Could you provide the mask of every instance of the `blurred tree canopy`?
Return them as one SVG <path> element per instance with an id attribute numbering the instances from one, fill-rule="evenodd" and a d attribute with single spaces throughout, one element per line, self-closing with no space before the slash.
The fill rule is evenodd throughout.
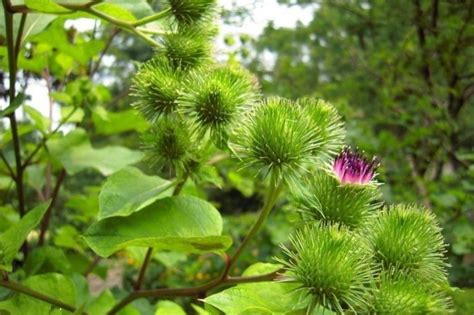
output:
<path id="1" fill-rule="evenodd" d="M 299 24 L 294 28 L 277 28 L 270 22 L 256 41 L 246 42 L 240 49 L 240 54 L 251 70 L 258 74 L 265 93 L 282 95 L 291 98 L 311 95 L 321 97 L 335 103 L 345 115 L 351 143 L 380 156 L 382 164 L 380 175 L 386 184 L 384 191 L 389 201 L 418 201 L 433 209 L 444 222 L 453 264 L 452 281 L 461 286 L 472 286 L 474 241 L 473 215 L 474 169 L 473 139 L 474 127 L 472 120 L 474 113 L 474 1 L 424 0 L 402 1 L 357 0 L 353 1 L 281 1 L 285 4 L 303 6 L 314 11 L 314 17 L 308 25 Z"/>

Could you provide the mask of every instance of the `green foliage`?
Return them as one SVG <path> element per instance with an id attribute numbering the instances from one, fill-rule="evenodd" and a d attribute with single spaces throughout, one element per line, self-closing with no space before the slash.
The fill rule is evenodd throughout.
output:
<path id="1" fill-rule="evenodd" d="M 39 224 L 49 205 L 50 204 L 46 203 L 36 207 L 28 212 L 19 222 L 12 226 L 1 234 L 0 235 L 0 269 L 8 271 L 12 271 L 12 266 L 11 264 L 17 253 L 27 237 L 30 231 Z"/>
<path id="2" fill-rule="evenodd" d="M 163 250 L 170 250 L 199 253 L 200 252 L 223 251 L 231 245 L 231 239 L 226 236 L 221 236 L 222 230 L 222 220 L 218 211 L 210 204 L 203 200 L 193 197 L 170 197 L 158 200 L 141 210 L 126 217 L 112 217 L 103 219 L 91 225 L 86 232 L 84 236 L 87 243 L 97 254 L 103 257 L 107 257 L 119 250 L 130 246 L 151 247 Z"/>
<path id="3" fill-rule="evenodd" d="M 131 150 L 127 148 L 119 146 L 110 146 L 97 149 L 92 147 L 88 139 L 86 132 L 82 129 L 78 128 L 66 136 L 61 138 L 54 138 L 49 140 L 47 144 L 51 155 L 66 169 L 69 174 L 74 174 L 84 170 L 92 168 L 97 170 L 104 175 L 109 175 L 126 166 L 137 162 L 143 157 L 141 152 Z"/>
<path id="4" fill-rule="evenodd" d="M 55 273 L 44 273 L 46 274 L 37 275 L 27 278 L 23 284 L 27 287 L 38 291 L 51 297 L 56 298 L 63 302 L 75 305 L 76 299 L 76 290 L 73 281 L 69 278 L 63 275 Z M 8 312 L 11 314 L 30 314 L 47 315 L 60 310 L 45 302 L 41 301 L 26 295 L 16 294 L 13 298 L 0 302 L 0 309 Z"/>
<path id="5" fill-rule="evenodd" d="M 126 167 L 111 175 L 103 185 L 99 197 L 99 209 L 98 219 L 102 219 L 113 216 L 126 216 L 147 206 L 160 198 L 166 197 L 171 195 L 170 187 L 172 183 L 157 176 L 149 176 L 144 174 L 139 170 L 133 167 Z"/>
<path id="6" fill-rule="evenodd" d="M 342 314 L 345 308 L 357 312 L 366 310 L 368 306 L 367 298 L 370 291 L 368 287 L 372 279 L 373 268 L 371 262 L 371 254 L 368 246 L 362 238 L 352 233 L 344 227 L 317 224 L 305 227 L 292 236 L 290 240 L 294 249 L 283 248 L 289 261 L 281 260 L 287 270 L 288 280 L 297 283 L 300 290 L 311 297 L 310 310 L 319 305 Z"/>
<path id="7" fill-rule="evenodd" d="M 19 0 L 3 7 L 0 28 L 0 67 L 16 84 L 9 84 L 10 91 L 0 90 L 8 103 L 1 110 L 0 197 L 6 204 L 0 208 L 0 254 L 2 269 L 0 311 L 23 314 L 58 314 L 63 312 L 98 314 L 184 314 L 193 311 L 199 314 L 308 314 L 356 312 L 378 313 L 400 309 L 423 313 L 451 311 L 445 267 L 443 241 L 434 214 L 398 205 L 380 211 L 381 189 L 376 182 L 348 184 L 329 171 L 331 161 L 344 145 L 345 131 L 340 112 L 347 118 L 350 139 L 354 140 L 354 115 L 335 93 L 331 84 L 336 80 L 337 90 L 350 91 L 359 102 L 363 93 L 338 82 L 341 77 L 322 73 L 347 62 L 331 53 L 315 61 L 315 67 L 300 64 L 304 54 L 295 54 L 285 61 L 292 87 L 280 91 L 297 101 L 276 97 L 261 100 L 257 80 L 233 60 L 225 64 L 215 63 L 211 45 L 218 30 L 212 22 L 217 12 L 214 0 L 124 1 L 27 1 L 24 7 Z M 31 10 L 58 14 L 45 30 L 38 19 L 38 32 L 32 36 Z M 327 82 L 318 92 L 335 101 L 336 107 L 317 97 L 297 98 L 314 94 L 309 83 L 305 94 L 298 91 L 300 82 Z M 462 205 L 468 194 L 443 194 L 431 201 L 444 207 Z M 100 20 L 90 32 L 64 26 L 68 20 L 85 17 Z M 45 83 L 48 99 L 44 105 L 28 89 L 39 82 Z M 429 135 L 429 127 L 423 126 L 407 136 L 407 143 Z M 452 239 L 469 242 L 469 228 L 453 229 Z M 274 256 L 280 264 L 258 263 L 241 272 L 250 264 Z M 29 207 L 51 198 L 51 203 L 26 212 Z M 469 253 L 469 245 L 453 247 L 459 253 Z M 305 70 L 313 70 L 314 78 L 306 81 Z M 204 296 L 204 309 L 195 299 Z M 449 126 L 440 122 L 437 127 L 449 130 Z M 245 45 L 249 39 L 241 35 L 240 42 Z M 127 94 L 132 76 L 131 94 L 132 101 Z M 383 139 L 391 139 L 382 127 Z M 270 174 L 271 183 L 260 179 Z M 373 100 L 381 101 L 377 89 Z M 469 153 L 458 158 L 470 160 Z M 290 42 L 286 32 L 282 42 Z M 365 77 L 359 72 L 354 81 Z M 265 93 L 269 83 L 263 79 Z M 274 81 L 278 89 L 285 85 Z M 366 103 L 361 110 L 371 109 Z"/>

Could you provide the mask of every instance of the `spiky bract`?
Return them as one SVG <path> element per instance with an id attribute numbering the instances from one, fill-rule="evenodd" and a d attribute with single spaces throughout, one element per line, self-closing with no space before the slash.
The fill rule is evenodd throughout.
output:
<path id="1" fill-rule="evenodd" d="M 189 126 L 186 122 L 175 116 L 170 116 L 159 119 L 154 125 L 143 137 L 143 147 L 151 164 L 161 168 L 166 167 L 172 167 L 179 172 L 183 172 L 187 170 L 195 164 L 198 147 L 197 139 L 191 134 Z"/>
<path id="2" fill-rule="evenodd" d="M 298 187 L 300 173 L 306 169 L 307 164 L 314 161 L 313 153 L 319 146 L 319 141 L 315 132 L 311 127 L 309 120 L 304 114 L 300 107 L 291 101 L 281 98 L 270 98 L 260 103 L 248 116 L 236 133 L 233 148 L 243 161 L 245 166 L 255 166 L 265 175 L 271 174 L 273 178 L 284 180 L 293 187 Z"/>
<path id="3" fill-rule="evenodd" d="M 442 292 L 439 288 L 433 288 L 432 286 L 414 279 L 405 275 L 392 272 L 384 272 L 380 277 L 376 284 L 377 288 L 373 292 L 373 296 L 371 302 L 373 314 L 392 314 L 396 315 L 415 314 L 445 314 L 450 312 L 452 302 L 447 295 Z"/>
<path id="4" fill-rule="evenodd" d="M 183 25 L 189 25 L 209 20 L 212 16 L 215 10 L 216 4 L 216 0 L 167 0 L 172 15 L 177 23 Z"/>
<path id="5" fill-rule="evenodd" d="M 340 227 L 335 225 L 327 226 L 320 224 L 306 226 L 290 237 L 293 250 L 283 247 L 284 251 L 288 257 L 288 261 L 280 260 L 286 267 L 289 280 L 300 284 L 300 289 L 306 291 L 308 295 L 312 296 L 311 308 L 318 304 L 339 313 L 349 309 L 356 311 L 366 309 L 367 299 L 369 295 L 369 284 L 372 280 L 371 257 L 370 252 L 364 240 L 344 227 Z"/>
<path id="6" fill-rule="evenodd" d="M 180 71 L 173 68 L 165 58 L 154 58 L 143 65 L 134 77 L 131 89 L 132 93 L 137 99 L 133 106 L 152 122 L 157 120 L 159 117 L 175 112 L 177 105 L 177 100 L 181 86 L 182 75 Z"/>
<path id="7" fill-rule="evenodd" d="M 295 198 L 295 205 L 296 209 L 302 211 L 304 218 L 308 220 L 316 220 L 329 223 L 342 224 L 350 228 L 358 228 L 367 224 L 374 215 L 374 211 L 380 207 L 379 199 L 381 195 L 376 185 L 367 185 L 363 186 L 357 185 L 341 185 L 338 180 L 327 171 L 320 170 L 310 175 L 303 190 L 303 194 Z"/>
<path id="8" fill-rule="evenodd" d="M 157 49 L 157 53 L 166 57 L 170 64 L 175 69 L 179 69 L 185 71 L 196 68 L 210 60 L 210 43 L 209 45 L 210 38 L 204 31 L 194 28 L 185 28 L 177 32 L 165 35 L 161 40 L 161 47 Z"/>
<path id="9" fill-rule="evenodd" d="M 329 103 L 321 99 L 315 98 L 303 98 L 296 101 L 310 117 L 313 126 L 317 131 L 321 140 L 321 146 L 316 153 L 323 161 L 327 161 L 332 156 L 338 152 L 342 147 L 344 143 L 345 133 L 344 125 L 340 116 L 335 108 Z"/>
<path id="10" fill-rule="evenodd" d="M 206 73 L 196 72 L 188 81 L 188 89 L 186 89 L 179 99 L 180 106 L 184 114 L 192 119 L 195 128 L 202 133 L 210 131 L 213 138 L 219 143 L 224 143 L 227 139 L 227 132 L 243 115 L 247 111 L 254 105 L 257 99 L 257 86 L 250 74 L 242 69 L 231 67 L 217 67 Z"/>
<path id="11" fill-rule="evenodd" d="M 405 272 L 416 279 L 423 281 L 440 283 L 446 281 L 446 264 L 444 260 L 445 245 L 443 241 L 443 237 L 434 216 L 429 210 L 413 205 L 394 205 L 384 211 L 380 212 L 374 223 L 368 231 L 370 236 L 376 260 L 386 269 L 393 268 L 396 270 Z"/>

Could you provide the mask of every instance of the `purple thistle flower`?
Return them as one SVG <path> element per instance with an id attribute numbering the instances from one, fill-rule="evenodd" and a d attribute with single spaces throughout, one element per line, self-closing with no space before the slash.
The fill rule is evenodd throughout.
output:
<path id="1" fill-rule="evenodd" d="M 361 184 L 363 185 L 369 183 L 373 178 L 375 174 L 375 170 L 378 166 L 377 160 L 375 157 L 370 161 L 356 151 L 352 151 L 351 149 L 346 147 L 336 158 L 333 165 L 333 171 L 339 180 L 343 184 Z"/>

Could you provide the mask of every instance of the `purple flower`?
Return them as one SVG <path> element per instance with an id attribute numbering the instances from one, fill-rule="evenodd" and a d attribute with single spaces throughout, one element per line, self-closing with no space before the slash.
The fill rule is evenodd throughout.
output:
<path id="1" fill-rule="evenodd" d="M 375 157 L 370 161 L 356 151 L 353 151 L 349 148 L 345 148 L 336 158 L 333 165 L 333 171 L 339 180 L 342 184 L 361 184 L 363 185 L 369 183 L 373 178 L 375 174 L 375 170 L 378 165 L 377 159 Z"/>

